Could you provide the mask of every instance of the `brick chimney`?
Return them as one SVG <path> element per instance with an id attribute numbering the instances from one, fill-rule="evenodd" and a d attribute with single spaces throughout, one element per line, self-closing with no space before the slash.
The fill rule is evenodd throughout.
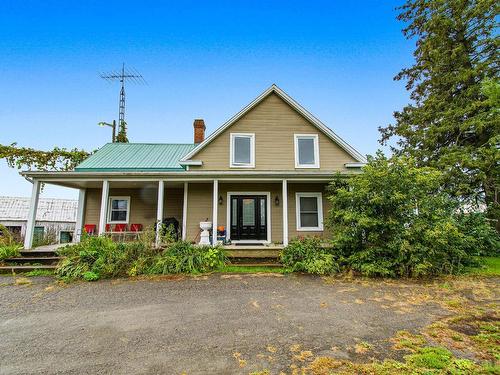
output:
<path id="1" fill-rule="evenodd" d="M 205 137 L 205 131 L 206 127 L 203 119 L 195 119 L 193 124 L 194 130 L 194 144 L 198 144 L 204 141 Z"/>

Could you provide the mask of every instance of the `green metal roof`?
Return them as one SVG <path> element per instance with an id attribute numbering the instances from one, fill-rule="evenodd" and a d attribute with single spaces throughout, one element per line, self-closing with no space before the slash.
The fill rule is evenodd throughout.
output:
<path id="1" fill-rule="evenodd" d="M 179 163 L 179 160 L 196 146 L 195 144 L 162 144 L 140 143 L 108 143 L 77 166 L 74 170 L 80 172 L 103 171 L 168 171 L 185 170 Z"/>

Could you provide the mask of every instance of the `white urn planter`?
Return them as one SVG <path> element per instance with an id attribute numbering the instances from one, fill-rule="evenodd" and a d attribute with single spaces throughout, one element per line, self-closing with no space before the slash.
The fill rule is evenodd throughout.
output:
<path id="1" fill-rule="evenodd" d="M 202 231 L 200 236 L 200 240 L 199 245 L 210 245 L 210 236 L 209 231 L 212 227 L 212 222 L 206 221 L 204 222 L 200 222 L 200 227 Z"/>

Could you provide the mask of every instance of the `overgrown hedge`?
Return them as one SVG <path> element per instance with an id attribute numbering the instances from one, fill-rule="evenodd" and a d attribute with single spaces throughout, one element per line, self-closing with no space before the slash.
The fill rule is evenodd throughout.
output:
<path id="1" fill-rule="evenodd" d="M 168 244 L 165 249 L 156 249 L 147 241 L 138 241 L 122 243 L 116 242 L 106 237 L 87 237 L 83 238 L 79 244 L 67 246 L 59 250 L 59 254 L 65 257 L 59 264 L 56 272 L 59 277 L 66 280 L 83 279 L 90 281 L 106 278 L 143 275 L 182 273 L 196 273 L 213 271 L 222 267 L 225 263 L 226 258 L 223 250 L 219 248 L 199 247 L 183 241 Z"/>
<path id="2" fill-rule="evenodd" d="M 389 159 L 378 153 L 376 157 L 370 158 L 367 166 L 363 168 L 363 173 L 348 179 L 336 177 L 331 185 L 331 207 L 327 221 L 327 225 L 333 233 L 333 246 L 338 257 L 345 259 L 346 265 L 352 269 L 368 276 L 401 277 L 414 277 L 458 273 L 466 267 L 474 264 L 474 256 L 498 254 L 499 242 L 499 235 L 480 213 L 462 213 L 464 204 L 456 199 L 444 188 L 445 184 L 442 172 L 435 169 L 419 167 L 409 158 L 393 158 Z"/>
<path id="3" fill-rule="evenodd" d="M 417 277 L 459 273 L 467 267 L 477 265 L 477 256 L 498 256 L 500 248 L 500 237 L 485 215 L 479 212 L 463 212 L 464 203 L 457 200 L 444 189 L 443 174 L 436 169 L 417 167 L 411 159 L 399 158 L 388 159 L 379 152 L 375 158 L 371 158 L 361 174 L 346 178 L 339 176 L 334 179 L 329 188 L 331 207 L 326 222 L 328 228 L 332 233 L 331 241 L 323 245 L 319 238 L 301 238 L 291 241 L 281 254 L 281 260 L 288 271 L 299 271 L 322 275 L 351 270 L 366 276 L 397 277 Z"/>

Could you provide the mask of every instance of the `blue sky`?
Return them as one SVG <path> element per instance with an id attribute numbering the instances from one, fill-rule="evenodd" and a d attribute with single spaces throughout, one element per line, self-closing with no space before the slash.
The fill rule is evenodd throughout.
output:
<path id="1" fill-rule="evenodd" d="M 93 150 L 110 140 L 110 131 L 97 126 L 98 121 L 110 121 L 117 117 L 119 85 L 100 80 L 98 72 L 118 70 L 122 62 L 139 70 L 147 81 L 147 85 L 128 86 L 126 119 L 129 125 L 129 140 L 137 142 L 192 142 L 192 119 L 204 117 L 209 134 L 274 82 L 361 152 L 370 155 L 380 148 L 378 128 L 392 122 L 392 113 L 409 102 L 404 83 L 393 81 L 394 74 L 412 62 L 413 42 L 405 40 L 401 33 L 402 24 L 395 19 L 400 1 L 210 1 L 157 2 L 97 1 L 4 1 L 0 2 L 0 144 L 14 143 L 39 149 L 50 149 L 55 146 Z M 28 196 L 32 186 L 0 160 L 0 195 Z M 47 186 L 42 195 L 56 197 L 76 197 L 74 190 Z"/>

